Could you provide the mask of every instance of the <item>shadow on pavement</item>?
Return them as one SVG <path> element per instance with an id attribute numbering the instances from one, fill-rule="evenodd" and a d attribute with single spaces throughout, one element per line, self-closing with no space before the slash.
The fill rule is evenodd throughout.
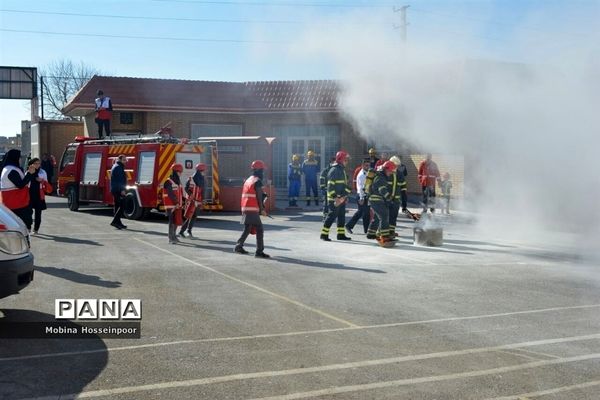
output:
<path id="1" fill-rule="evenodd" d="M 349 267 L 339 264 L 326 263 L 303 260 L 282 256 L 277 256 L 272 259 L 275 261 L 286 264 L 296 265 L 319 268 L 332 269 L 353 271 L 357 271 L 373 273 L 386 273 L 385 271 L 377 269 L 361 268 L 353 267 Z"/>
<path id="2" fill-rule="evenodd" d="M 0 362 L 2 366 L 2 372 L 0 376 L 0 399 L 15 399 L 36 397 L 61 398 L 60 395 L 81 393 L 83 389 L 99 375 L 107 365 L 108 355 L 104 341 L 98 336 L 85 339 L 0 339 Z M 36 311 L 13 309 L 1 309 L 0 314 L 0 324 L 23 322 L 54 322 L 54 316 Z M 73 354 L 51 355 L 58 353 L 73 353 L 79 352 L 84 354 Z M 78 325 L 68 322 L 67 327 L 74 327 Z"/>
<path id="3" fill-rule="evenodd" d="M 39 239 L 48 240 L 52 240 L 56 242 L 63 243 L 77 244 L 86 245 L 100 246 L 104 246 L 104 245 L 95 241 L 70 237 L 66 237 L 47 234 L 39 233 L 34 237 Z"/>
<path id="4" fill-rule="evenodd" d="M 34 270 L 57 277 L 74 282 L 90 285 L 111 288 L 117 288 L 121 286 L 121 282 L 103 280 L 100 276 L 85 274 L 64 268 L 50 267 L 44 267 L 36 266 Z"/>

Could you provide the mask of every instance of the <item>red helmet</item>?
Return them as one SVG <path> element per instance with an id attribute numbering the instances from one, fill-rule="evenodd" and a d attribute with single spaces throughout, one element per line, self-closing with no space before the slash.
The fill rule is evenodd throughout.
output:
<path id="1" fill-rule="evenodd" d="M 171 169 L 176 172 L 183 172 L 183 165 L 179 163 L 174 163 L 173 165 L 172 163 Z"/>
<path id="2" fill-rule="evenodd" d="M 206 164 L 202 163 L 198 163 L 197 165 L 196 163 L 195 169 L 201 171 L 205 171 L 207 168 Z"/>
<path id="3" fill-rule="evenodd" d="M 385 161 L 382 166 L 385 171 L 394 172 L 397 168 L 397 166 L 394 162 L 390 161 Z"/>
<path id="4" fill-rule="evenodd" d="M 254 160 L 251 165 L 251 169 L 255 170 L 264 169 L 265 169 L 265 165 L 263 161 L 261 160 Z"/>
<path id="5" fill-rule="evenodd" d="M 342 150 L 341 150 L 337 152 L 335 158 L 336 163 L 340 163 L 349 158 L 349 157 L 348 153 Z"/>

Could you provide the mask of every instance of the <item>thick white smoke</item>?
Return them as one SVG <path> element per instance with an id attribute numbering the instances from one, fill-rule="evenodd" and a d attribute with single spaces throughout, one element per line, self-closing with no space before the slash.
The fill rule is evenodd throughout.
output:
<path id="1" fill-rule="evenodd" d="M 574 232 L 574 240 L 582 252 L 600 247 L 600 170 L 597 160 L 600 154 L 600 66 L 598 55 L 598 28 L 590 27 L 585 35 L 562 32 L 535 32 L 534 38 L 524 34 L 503 45 L 524 56 L 525 62 L 507 62 L 501 56 L 480 58 L 482 44 L 475 41 L 458 46 L 442 41 L 400 44 L 397 31 L 384 24 L 360 26 L 360 21 L 368 16 L 346 17 L 334 25 L 318 24 L 311 28 L 293 48 L 293 54 L 302 57 L 316 57 L 331 61 L 344 85 L 344 94 L 341 102 L 342 110 L 364 136 L 377 140 L 393 135 L 421 151 L 464 155 L 468 161 L 467 204 L 481 215 L 481 227 L 493 236 L 532 237 L 539 239 L 552 230 Z M 572 40 L 565 43 L 565 35 Z"/>

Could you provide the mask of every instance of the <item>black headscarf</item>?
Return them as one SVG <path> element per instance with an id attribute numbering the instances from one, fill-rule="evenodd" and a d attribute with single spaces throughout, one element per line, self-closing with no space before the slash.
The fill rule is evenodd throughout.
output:
<path id="1" fill-rule="evenodd" d="M 263 169 L 256 169 L 258 170 L 253 170 L 253 175 L 257 177 L 262 180 L 263 179 L 264 171 Z"/>
<path id="2" fill-rule="evenodd" d="M 180 177 L 176 171 L 172 171 L 170 178 L 176 185 L 181 185 L 181 181 Z"/>
<path id="3" fill-rule="evenodd" d="M 22 170 L 20 163 L 21 151 L 17 149 L 11 149 L 5 154 L 3 159 L 2 162 L 2 169 L 7 166 L 14 166 Z"/>

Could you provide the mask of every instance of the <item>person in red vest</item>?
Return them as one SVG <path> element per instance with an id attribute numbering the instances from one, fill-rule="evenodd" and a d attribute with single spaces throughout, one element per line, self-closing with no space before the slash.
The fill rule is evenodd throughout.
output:
<path id="1" fill-rule="evenodd" d="M 28 162 L 28 166 L 33 165 L 35 168 L 34 176 L 29 185 L 30 205 L 34 213 L 34 219 L 32 235 L 38 234 L 42 219 L 42 211 L 47 209 L 45 198 L 46 194 L 52 193 L 52 187 L 48 181 L 48 177 L 46 171 L 41 166 L 41 160 L 35 156 Z"/>
<path id="2" fill-rule="evenodd" d="M 250 233 L 256 234 L 257 245 L 255 255 L 258 258 L 270 258 L 270 255 L 264 253 L 264 231 L 260 216 L 267 216 L 263 203 L 266 197 L 262 189 L 262 182 L 265 166 L 264 162 L 260 160 L 256 160 L 251 163 L 252 174 L 245 182 L 242 189 L 241 200 L 241 207 L 242 217 L 241 222 L 244 226 L 244 230 L 237 242 L 234 251 L 239 254 L 249 254 L 243 247 L 245 241 Z"/>
<path id="3" fill-rule="evenodd" d="M 32 220 L 32 210 L 30 204 L 29 189 L 28 185 L 34 179 L 35 167 L 29 164 L 27 172 L 24 173 L 20 166 L 21 151 L 17 149 L 11 149 L 5 155 L 2 162 L 2 168 L 0 180 L 0 186 L 1 202 L 21 219 L 26 226 L 28 230 L 31 230 Z"/>
<path id="4" fill-rule="evenodd" d="M 429 152 L 424 160 L 420 163 L 418 171 L 418 176 L 422 189 L 423 197 L 422 206 L 424 215 L 427 211 L 428 206 L 431 213 L 435 213 L 435 199 L 436 195 L 435 190 L 436 181 L 440 181 L 440 173 L 437 164 L 432 160 L 432 156 Z"/>
<path id="5" fill-rule="evenodd" d="M 96 116 L 95 121 L 98 126 L 98 138 L 103 139 L 103 127 L 107 137 L 111 136 L 111 131 L 112 107 L 112 103 L 110 97 L 104 95 L 103 90 L 97 90 L 97 96 L 98 96 L 95 100 L 95 106 Z"/>
<path id="6" fill-rule="evenodd" d="M 163 204 L 167 214 L 169 222 L 168 235 L 170 244 L 177 244 L 179 241 L 176 235 L 177 223 L 175 213 L 180 213 L 183 205 L 183 188 L 181 184 L 180 176 L 183 171 L 183 165 L 179 163 L 176 163 L 171 166 L 172 173 L 168 179 L 163 183 Z M 178 225 L 182 225 L 180 221 Z"/>
<path id="7" fill-rule="evenodd" d="M 180 228 L 179 235 L 185 238 L 185 231 L 187 230 L 189 237 L 193 237 L 192 232 L 197 216 L 198 207 L 199 209 L 202 205 L 202 201 L 205 184 L 203 173 L 207 168 L 206 164 L 202 163 L 198 163 L 195 167 L 196 171 L 188 180 L 185 186 L 185 191 L 188 196 L 186 200 L 185 209 L 186 213 L 191 212 L 190 216 L 185 215 L 185 220 Z"/>

